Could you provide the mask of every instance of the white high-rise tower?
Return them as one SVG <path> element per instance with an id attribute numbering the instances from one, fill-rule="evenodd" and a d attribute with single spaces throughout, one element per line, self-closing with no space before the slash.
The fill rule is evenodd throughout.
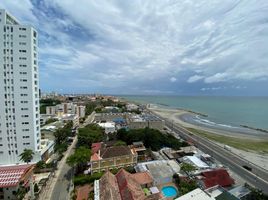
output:
<path id="1" fill-rule="evenodd" d="M 37 161 L 40 157 L 39 153 L 40 145 L 40 136 L 39 107 L 39 89 L 38 66 L 37 41 L 37 32 L 33 27 L 26 25 L 22 25 L 12 16 L 4 10 L 0 8 L 0 165 L 4 165 L 22 163 L 19 156 L 23 151 L 25 149 L 32 149 L 35 153 L 34 160 Z"/>

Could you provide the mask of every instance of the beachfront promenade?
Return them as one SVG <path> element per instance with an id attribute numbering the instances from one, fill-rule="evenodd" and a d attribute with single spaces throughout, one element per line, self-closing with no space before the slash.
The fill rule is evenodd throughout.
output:
<path id="1" fill-rule="evenodd" d="M 238 175 L 242 177 L 247 183 L 253 186 L 258 189 L 260 189 L 266 194 L 268 194 L 268 171 L 255 165 L 233 153 L 227 150 L 211 141 L 207 139 L 194 134 L 182 127 L 175 124 L 168 119 L 160 116 L 150 110 L 147 111 L 158 116 L 165 121 L 167 127 L 168 127 L 172 130 L 182 138 L 188 141 L 192 141 L 198 148 L 206 153 L 210 154 L 212 156 L 217 160 L 223 164 Z M 253 169 L 249 171 L 242 167 L 247 166 Z"/>

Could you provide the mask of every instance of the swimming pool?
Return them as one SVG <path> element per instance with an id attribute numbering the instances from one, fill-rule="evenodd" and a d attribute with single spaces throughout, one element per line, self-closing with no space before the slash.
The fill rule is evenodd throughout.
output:
<path id="1" fill-rule="evenodd" d="M 169 198 L 172 197 L 176 197 L 177 195 L 177 190 L 172 186 L 166 186 L 162 188 L 162 193 L 163 193 L 165 197 Z"/>

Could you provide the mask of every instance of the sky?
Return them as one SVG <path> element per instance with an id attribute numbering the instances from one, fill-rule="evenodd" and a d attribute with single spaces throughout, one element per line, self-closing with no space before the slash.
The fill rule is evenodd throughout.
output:
<path id="1" fill-rule="evenodd" d="M 116 94 L 179 95 L 219 95 L 268 96 L 268 0 L 262 0 L 131 0 L 8 0 L 0 0 L 0 7 L 6 9 L 23 24 L 30 24 L 38 30 L 39 36 L 39 61 L 40 87 L 43 92 L 55 91 L 61 93 L 93 93 Z"/>

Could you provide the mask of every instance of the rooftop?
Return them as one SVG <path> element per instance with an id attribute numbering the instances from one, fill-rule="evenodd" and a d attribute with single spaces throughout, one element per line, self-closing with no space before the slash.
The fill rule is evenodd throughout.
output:
<path id="1" fill-rule="evenodd" d="M 131 176 L 141 185 L 143 185 L 148 184 L 153 182 L 153 179 L 149 173 L 150 172 L 137 172 L 139 173 L 131 174 Z"/>
<path id="2" fill-rule="evenodd" d="M 215 200 L 215 199 L 211 197 L 205 192 L 199 188 L 196 189 L 180 197 L 175 199 L 176 200 Z"/>
<path id="3" fill-rule="evenodd" d="M 111 147 L 105 148 L 105 149 L 101 151 L 101 157 L 104 158 L 109 158 L 114 157 L 127 155 L 131 155 L 132 153 L 129 147 L 127 146 L 113 146 Z"/>
<path id="4" fill-rule="evenodd" d="M 233 183 L 234 185 L 234 181 L 229 175 L 229 174 L 226 169 L 220 168 L 221 169 L 217 169 L 203 172 L 200 174 L 204 177 L 201 178 L 203 182 L 204 187 L 207 188 L 214 187 L 212 186 L 218 185 L 222 187 L 227 187 L 232 185 Z"/>
<path id="5" fill-rule="evenodd" d="M 209 168 L 209 166 L 197 157 L 195 156 L 186 156 L 182 159 L 187 162 L 188 161 L 189 161 L 193 164 L 199 168 Z"/>
<path id="6" fill-rule="evenodd" d="M 77 189 L 77 195 L 76 200 L 81 200 L 88 199 L 89 194 L 90 190 L 90 186 L 89 185 L 85 185 L 80 187 Z"/>
<path id="7" fill-rule="evenodd" d="M 27 165 L 20 165 L 8 166 L 0 167 L 0 188 L 3 188 L 17 186 L 26 174 L 33 168 L 33 165 L 29 164 L 25 164 Z"/>

